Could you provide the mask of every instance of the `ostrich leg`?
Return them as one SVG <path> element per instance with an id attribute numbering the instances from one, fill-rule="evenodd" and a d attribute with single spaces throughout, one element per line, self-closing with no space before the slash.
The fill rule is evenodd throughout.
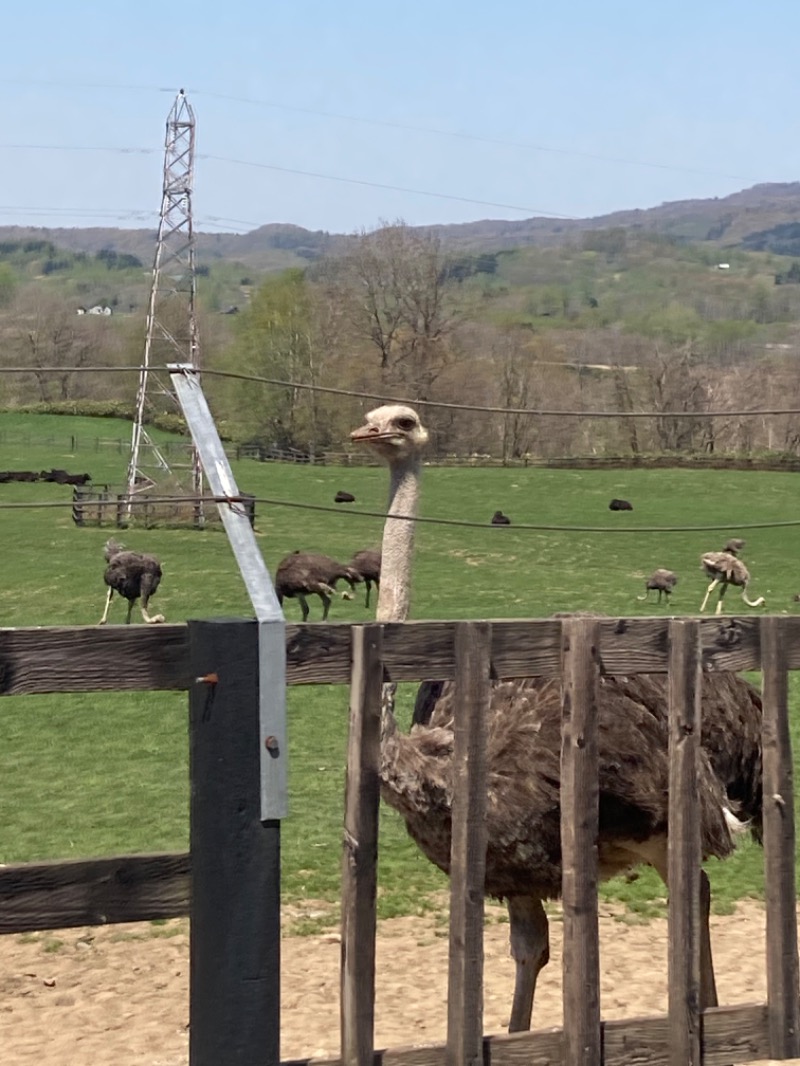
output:
<path id="1" fill-rule="evenodd" d="M 513 896 L 507 900 L 510 923 L 510 950 L 516 964 L 516 977 L 509 1032 L 530 1031 L 534 993 L 538 974 L 549 960 L 549 946 L 548 921 L 541 899 L 528 896 Z"/>
<path id="2" fill-rule="evenodd" d="M 299 601 L 301 606 L 302 616 L 302 621 L 305 622 L 307 621 L 309 613 L 309 607 L 305 595 L 297 592 L 296 597 Z"/>
<path id="3" fill-rule="evenodd" d="M 708 587 L 706 594 L 701 604 L 700 608 L 700 612 L 703 612 L 705 608 L 710 595 L 721 579 L 719 578 L 715 578 Z"/>
<path id="4" fill-rule="evenodd" d="M 131 622 L 132 613 L 134 602 L 133 600 L 128 600 L 128 604 L 126 620 L 126 624 L 130 624 Z"/>
<path id="5" fill-rule="evenodd" d="M 102 625 L 106 624 L 110 605 L 113 595 L 113 589 L 109 587 L 106 600 L 105 607 L 102 617 L 98 624 Z"/>
<path id="6" fill-rule="evenodd" d="M 727 582 L 724 582 L 720 589 L 718 601 L 715 611 L 715 614 L 721 614 L 723 607 L 723 599 L 727 590 L 728 586 Z"/>

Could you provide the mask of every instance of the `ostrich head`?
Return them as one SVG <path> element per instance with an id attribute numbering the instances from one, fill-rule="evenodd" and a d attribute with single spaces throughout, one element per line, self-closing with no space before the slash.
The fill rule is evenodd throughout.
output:
<path id="1" fill-rule="evenodd" d="M 367 413 L 365 425 L 351 433 L 351 440 L 358 443 L 369 443 L 390 465 L 396 461 L 414 457 L 418 451 L 428 440 L 428 432 L 422 425 L 416 411 L 409 407 L 397 404 L 381 406 Z"/>
<path id="2" fill-rule="evenodd" d="M 104 557 L 107 562 L 110 562 L 113 557 L 124 550 L 124 545 L 112 538 L 107 541 L 104 546 Z"/>

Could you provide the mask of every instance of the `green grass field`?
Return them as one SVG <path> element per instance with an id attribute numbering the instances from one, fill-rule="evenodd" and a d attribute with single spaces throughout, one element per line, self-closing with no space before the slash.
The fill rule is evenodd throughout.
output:
<path id="1" fill-rule="evenodd" d="M 643 592 L 643 576 L 658 565 L 674 569 L 681 577 L 670 606 L 673 613 L 696 613 L 706 585 L 697 558 L 752 522 L 800 521 L 800 496 L 792 474 L 734 472 L 427 469 L 423 486 L 423 516 L 486 522 L 498 507 L 518 523 L 601 527 L 601 532 L 528 532 L 515 527 L 485 530 L 421 524 L 418 534 L 412 616 L 419 619 L 543 617 L 556 610 L 592 609 L 615 615 L 643 615 L 660 610 L 635 598 Z M 0 863 L 187 847 L 187 785 L 186 694 L 124 694 L 7 698 L 0 706 Z M 70 509 L 7 509 L 3 504 L 71 500 L 70 488 L 41 484 L 0 484 L 0 538 L 3 547 L 0 626 L 95 625 L 104 602 L 102 546 L 110 531 L 73 526 Z M 291 813 L 283 833 L 284 892 L 288 901 L 337 901 L 348 693 L 344 687 L 302 685 L 289 691 Z M 387 479 L 385 470 L 294 467 L 243 461 L 232 465 L 240 488 L 259 496 L 328 505 L 339 487 L 355 492 L 357 504 L 332 514 L 259 504 L 256 517 L 259 541 L 269 567 L 294 548 L 321 550 L 346 559 L 357 549 L 380 543 L 381 519 L 353 516 L 353 508 L 383 509 Z M 126 532 L 125 543 L 161 556 L 165 575 L 155 603 L 171 623 L 195 617 L 252 615 L 223 532 L 158 529 Z M 121 421 L 0 415 L 0 469 L 64 467 L 74 472 L 90 471 L 96 481 L 122 481 L 128 455 L 104 449 L 65 454 L 58 440 L 127 437 L 127 425 Z M 383 916 L 423 910 L 446 882 L 416 851 L 395 813 L 382 811 L 379 913 Z M 765 595 L 771 612 L 795 612 L 794 593 L 800 591 L 800 527 L 745 531 L 752 595 Z M 717 908 L 762 891 L 761 853 L 746 843 L 732 860 L 711 867 Z M 664 887 L 646 873 L 634 883 L 612 882 L 603 891 L 645 915 L 658 905 Z M 335 601 L 330 620 L 364 621 L 371 617 L 360 596 L 353 602 Z M 721 525 L 721 532 L 620 533 L 643 526 L 674 527 Z M 609 513 L 607 503 L 614 495 L 633 500 L 634 513 Z M 726 602 L 728 613 L 748 610 L 731 591 Z M 123 621 L 124 607 L 117 601 L 110 621 Z M 286 615 L 299 621 L 299 607 L 290 600 Z M 401 693 L 408 713 L 412 686 Z M 10 442 L 24 433 L 31 439 L 22 445 Z M 792 684 L 794 709 L 800 690 Z"/>

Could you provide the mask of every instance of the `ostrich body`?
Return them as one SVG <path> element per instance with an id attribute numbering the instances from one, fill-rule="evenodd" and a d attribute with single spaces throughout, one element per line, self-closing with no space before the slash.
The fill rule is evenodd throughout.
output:
<path id="1" fill-rule="evenodd" d="M 343 490 L 338 490 L 334 498 L 334 502 L 339 503 L 350 503 L 355 502 L 356 498 L 353 494 Z"/>
<path id="2" fill-rule="evenodd" d="M 506 900 L 509 912 L 511 953 L 517 968 L 509 1031 L 529 1030 L 537 975 L 549 959 L 548 924 L 542 901 L 560 897 L 562 879 L 560 825 L 561 683 L 556 678 L 531 678 L 494 684 L 488 724 L 487 753 L 487 843 L 485 893 Z M 629 678 L 604 676 L 598 681 L 598 732 L 600 801 L 598 848 L 600 876 L 605 879 L 637 863 L 650 863 L 666 882 L 669 762 L 668 679 L 639 674 Z M 384 686 L 381 713 L 381 796 L 404 817 L 409 833 L 432 863 L 449 873 L 452 818 L 453 702 L 456 691 L 453 682 L 429 681 L 419 687 L 411 733 L 400 734 L 393 713 L 393 685 Z M 715 674 L 703 694 L 704 745 L 699 768 L 698 809 L 704 855 L 726 856 L 733 850 L 732 827 L 739 825 L 729 811 L 728 795 L 758 827 L 761 807 L 760 704 L 756 691 L 733 674 Z M 428 438 L 413 409 L 390 405 L 369 413 L 366 426 L 352 434 L 352 440 L 371 443 L 389 463 L 391 479 L 390 501 L 383 542 L 383 573 L 377 615 L 378 622 L 407 619 L 414 522 L 396 519 L 416 516 L 420 448 Z M 703 873 L 703 925 L 701 941 L 702 1006 L 717 1003 L 708 926 L 710 897 L 707 879 Z"/>
<path id="3" fill-rule="evenodd" d="M 715 613 L 719 615 L 722 611 L 723 599 L 729 585 L 741 588 L 742 599 L 749 607 L 758 607 L 765 604 L 765 599 L 759 596 L 754 602 L 748 598 L 746 590 L 750 579 L 750 573 L 744 563 L 731 551 L 711 552 L 701 555 L 701 567 L 712 580 L 707 589 L 699 610 L 703 612 L 713 590 L 719 586 L 718 598 Z"/>
<path id="4" fill-rule="evenodd" d="M 365 607 L 369 608 L 371 587 L 374 584 L 379 593 L 380 588 L 381 566 L 381 551 L 366 549 L 356 553 L 347 565 L 358 573 L 366 586 Z"/>
<path id="5" fill-rule="evenodd" d="M 726 543 L 723 549 L 723 551 L 736 555 L 743 550 L 746 544 L 745 540 L 737 538 L 731 538 Z"/>
<path id="6" fill-rule="evenodd" d="M 104 556 L 108 564 L 104 573 L 104 580 L 108 588 L 105 608 L 99 625 L 106 624 L 111 602 L 114 592 L 128 601 L 126 624 L 130 624 L 133 607 L 137 599 L 141 599 L 140 607 L 144 621 L 150 624 L 164 623 L 165 619 L 160 613 L 150 617 L 147 610 L 150 599 L 158 589 L 162 576 L 160 561 L 153 555 L 127 550 L 123 545 L 110 538 L 104 546 Z"/>
<path id="7" fill-rule="evenodd" d="M 314 594 L 319 596 L 323 605 L 322 621 L 327 619 L 331 602 L 336 594 L 336 582 L 344 579 L 350 586 L 351 591 L 342 593 L 343 598 L 351 599 L 355 586 L 361 579 L 358 572 L 326 555 L 318 553 L 302 552 L 298 550 L 287 556 L 279 563 L 275 575 L 275 588 L 279 604 L 283 604 L 284 598 L 295 598 L 300 602 L 303 622 L 307 621 L 309 613 L 307 597 Z"/>
<path id="8" fill-rule="evenodd" d="M 661 604 L 662 594 L 665 596 L 668 602 L 673 589 L 678 581 L 676 574 L 672 571 L 662 568 L 658 568 L 647 578 L 645 583 L 646 591 L 644 596 L 636 597 L 641 601 L 649 599 L 649 595 L 650 591 L 658 591 L 657 603 Z"/>
<path id="9" fill-rule="evenodd" d="M 491 519 L 491 524 L 497 526 L 507 526 L 511 524 L 511 520 L 503 512 L 498 510 L 493 515 Z"/>

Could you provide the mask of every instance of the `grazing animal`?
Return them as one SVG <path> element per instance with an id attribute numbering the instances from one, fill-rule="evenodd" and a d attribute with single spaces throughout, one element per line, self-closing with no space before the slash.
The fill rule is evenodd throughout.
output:
<path id="1" fill-rule="evenodd" d="M 673 589 L 678 581 L 676 574 L 672 571 L 662 568 L 657 568 L 645 581 L 646 592 L 644 596 L 638 596 L 637 599 L 641 601 L 648 600 L 650 591 L 656 590 L 658 593 L 657 603 L 661 604 L 662 594 L 665 596 L 668 602 Z"/>
<path id="2" fill-rule="evenodd" d="M 351 503 L 356 501 L 356 497 L 352 494 L 343 490 L 338 490 L 334 498 L 334 502 L 339 503 Z"/>
<path id="3" fill-rule="evenodd" d="M 160 613 L 150 617 L 147 610 L 150 598 L 154 595 L 160 584 L 162 576 L 161 564 L 155 556 L 125 549 L 124 545 L 110 538 L 104 546 L 104 555 L 107 565 L 103 578 L 108 588 L 104 612 L 99 624 L 105 624 L 114 592 L 128 601 L 126 624 L 130 623 L 134 603 L 138 599 L 142 599 L 140 607 L 144 621 L 150 624 L 162 623 L 166 620 Z"/>
<path id="4" fill-rule="evenodd" d="M 376 590 L 380 591 L 381 561 L 381 551 L 366 549 L 356 553 L 348 564 L 351 568 L 358 572 L 366 587 L 365 608 L 369 608 L 371 587 L 375 584 Z"/>
<path id="5" fill-rule="evenodd" d="M 303 622 L 307 621 L 309 613 L 307 597 L 313 594 L 319 595 L 323 605 L 322 621 L 327 619 L 331 602 L 335 595 L 337 581 L 343 578 L 350 586 L 350 592 L 341 593 L 344 599 L 352 599 L 355 585 L 362 579 L 357 571 L 324 554 L 296 551 L 281 560 L 275 574 L 275 588 L 279 604 L 283 604 L 284 598 L 296 598 L 300 603 Z"/>
<path id="6" fill-rule="evenodd" d="M 560 897 L 562 883 L 560 820 L 561 684 L 557 678 L 531 678 L 494 684 L 487 738 L 487 816 L 486 894 L 508 901 L 511 951 L 518 967 L 509 1030 L 529 1030 L 537 975 L 549 959 L 548 924 L 542 901 Z M 669 772 L 668 681 L 659 675 L 604 676 L 597 682 L 600 786 L 598 851 L 601 877 L 606 878 L 637 863 L 649 863 L 666 879 Z M 452 817 L 454 684 L 429 680 L 418 691 L 411 733 L 400 734 L 394 714 L 394 685 L 384 685 L 381 712 L 381 795 L 404 819 L 409 833 L 431 862 L 449 873 Z M 703 749 L 699 769 L 698 809 L 704 855 L 727 856 L 733 848 L 732 828 L 739 825 L 729 810 L 729 799 L 758 831 L 761 808 L 760 700 L 755 690 L 735 674 L 711 674 L 703 693 Z M 407 619 L 414 534 L 421 450 L 428 437 L 414 409 L 393 404 L 368 413 L 366 425 L 351 435 L 352 441 L 369 443 L 390 464 L 390 499 L 382 549 L 384 562 L 377 614 L 379 623 Z M 706 875 L 702 872 L 701 1006 L 715 1005 L 716 997 L 708 923 L 710 892 Z"/>
<path id="7" fill-rule="evenodd" d="M 491 524 L 495 526 L 507 526 L 511 524 L 511 520 L 503 512 L 498 510 L 494 514 L 491 519 Z"/>
<path id="8" fill-rule="evenodd" d="M 719 587 L 718 599 L 715 614 L 722 613 L 723 599 L 729 585 L 741 588 L 742 599 L 749 607 L 758 607 L 765 604 L 765 597 L 758 597 L 754 602 L 749 599 L 746 592 L 750 577 L 749 571 L 743 562 L 732 551 L 710 552 L 701 556 L 701 567 L 708 577 L 712 578 L 700 607 L 700 612 L 704 611 L 709 598 L 714 589 Z"/>
<path id="9" fill-rule="evenodd" d="M 628 500 L 614 498 L 609 502 L 609 509 L 613 511 L 633 511 L 633 506 Z"/>

